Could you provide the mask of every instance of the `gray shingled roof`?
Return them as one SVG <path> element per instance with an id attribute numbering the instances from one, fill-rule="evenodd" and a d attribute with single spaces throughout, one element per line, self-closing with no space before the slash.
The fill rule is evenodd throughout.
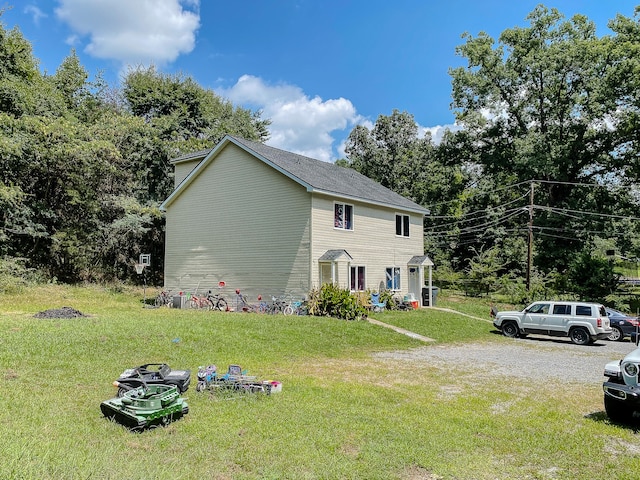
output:
<path id="1" fill-rule="evenodd" d="M 338 166 L 333 163 L 326 162 L 265 145 L 265 144 L 227 135 L 212 151 L 221 149 L 226 142 L 231 142 L 246 150 L 304 186 L 310 191 L 329 194 L 343 198 L 348 198 L 425 214 L 429 213 L 426 208 L 396 193 L 352 169 Z M 181 156 L 172 162 L 205 156 L 206 151 Z M 165 205 L 176 194 L 181 190 L 181 184 L 174 193 L 166 200 Z"/>
<path id="2" fill-rule="evenodd" d="M 409 265 L 421 265 L 432 266 L 434 265 L 430 258 L 425 255 L 421 255 L 423 256 L 415 256 L 410 259 L 407 263 Z"/>
<path id="3" fill-rule="evenodd" d="M 229 137 L 276 165 L 314 190 L 360 199 L 366 201 L 405 208 L 405 209 L 422 211 L 427 214 L 427 209 L 416 203 L 394 192 L 352 169 L 338 166 L 333 163 L 325 162 L 268 146 L 264 144 L 250 141 L 236 137 Z"/>
<path id="4" fill-rule="evenodd" d="M 207 154 L 211 152 L 212 149 L 203 149 L 205 150 L 201 150 L 184 154 L 171 160 L 171 163 L 178 163 L 182 161 L 194 159 L 199 158 L 204 158 Z"/>
<path id="5" fill-rule="evenodd" d="M 339 259 L 343 256 L 346 256 L 349 260 L 353 260 L 353 258 L 346 250 L 342 249 L 336 249 L 332 250 L 328 250 L 317 260 L 320 262 L 324 262 L 335 261 Z"/>

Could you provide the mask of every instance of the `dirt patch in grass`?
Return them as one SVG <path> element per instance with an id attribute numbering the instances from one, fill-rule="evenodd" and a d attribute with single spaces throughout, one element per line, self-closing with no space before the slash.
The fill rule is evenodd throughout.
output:
<path id="1" fill-rule="evenodd" d="M 88 316 L 79 311 L 70 307 L 63 307 L 58 309 L 51 309 L 36 313 L 34 316 L 36 318 L 48 319 L 69 318 L 86 317 Z"/>
<path id="2" fill-rule="evenodd" d="M 432 473 L 428 470 L 422 467 L 413 465 L 404 469 L 404 470 L 401 474 L 401 478 L 404 480 L 440 480 L 443 478 Z"/>

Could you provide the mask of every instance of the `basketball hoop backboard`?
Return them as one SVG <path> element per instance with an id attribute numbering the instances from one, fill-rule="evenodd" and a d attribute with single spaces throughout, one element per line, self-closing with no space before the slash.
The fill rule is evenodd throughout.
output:
<path id="1" fill-rule="evenodd" d="M 151 255 L 149 254 L 140 254 L 139 259 L 139 264 L 141 264 L 144 266 L 150 266 L 151 262 Z"/>

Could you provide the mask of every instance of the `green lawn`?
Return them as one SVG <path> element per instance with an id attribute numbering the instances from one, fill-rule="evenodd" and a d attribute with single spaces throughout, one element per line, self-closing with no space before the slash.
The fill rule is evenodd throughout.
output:
<path id="1" fill-rule="evenodd" d="M 354 479 L 553 479 L 636 478 L 640 442 L 633 430 L 610 424 L 602 411 L 601 385 L 558 386 L 506 379 L 502 382 L 483 382 L 473 375 L 473 365 L 452 365 L 449 370 L 430 365 L 374 358 L 372 352 L 423 347 L 422 342 L 364 321 L 348 322 L 328 318 L 269 316 L 141 308 L 142 292 L 116 293 L 96 288 L 46 287 L 18 295 L 0 296 L 0 479 Z M 221 370 L 236 362 L 258 377 L 283 381 L 283 393 L 266 396 L 215 396 L 190 389 L 186 394 L 191 413 L 167 427 L 135 434 L 101 417 L 99 402 L 116 395 L 112 382 L 123 369 L 147 362 L 166 362 L 175 368 L 197 370 L 198 366 L 215 363 Z M 487 304 L 475 300 L 448 298 L 442 291 L 437 303 L 483 319 L 434 310 L 378 314 L 377 319 L 437 339 L 429 348 L 452 342 L 503 342 L 508 340 L 491 332 Z M 33 313 L 63 306 L 75 307 L 90 317 L 71 319 L 36 319 Z"/>

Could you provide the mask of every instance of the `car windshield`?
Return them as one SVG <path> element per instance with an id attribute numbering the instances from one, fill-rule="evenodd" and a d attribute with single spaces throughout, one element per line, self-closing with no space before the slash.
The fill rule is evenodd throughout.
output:
<path id="1" fill-rule="evenodd" d="M 537 303 L 529 306 L 526 310 L 526 312 L 531 313 L 538 313 L 547 314 L 549 311 L 549 304 Z"/>

